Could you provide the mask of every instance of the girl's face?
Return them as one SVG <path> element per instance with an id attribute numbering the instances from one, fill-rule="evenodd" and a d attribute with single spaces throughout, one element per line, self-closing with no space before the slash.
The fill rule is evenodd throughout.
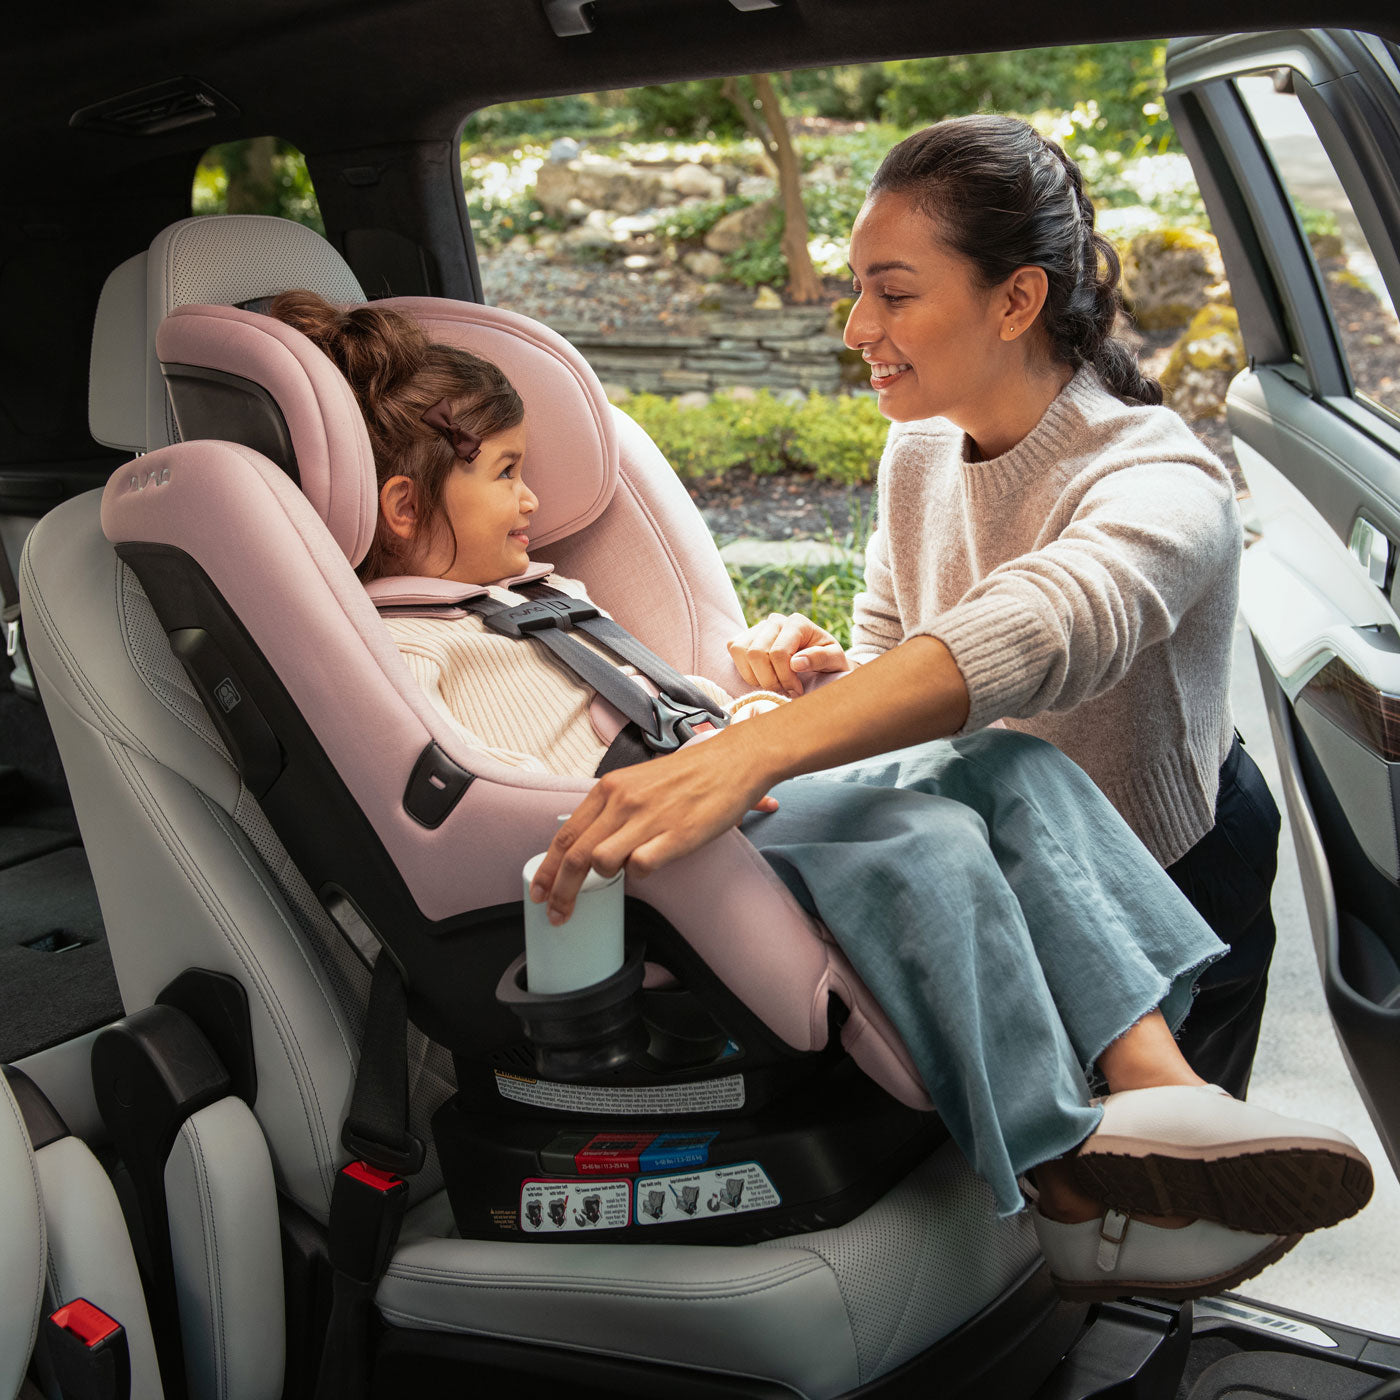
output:
<path id="1" fill-rule="evenodd" d="M 935 224 L 904 195 L 884 190 L 866 203 L 854 225 L 849 253 L 857 299 L 845 328 L 844 342 L 867 360 L 881 413 L 896 422 L 943 416 L 964 427 L 982 418 L 1010 364 L 1009 345 L 1035 317 L 1031 311 L 1018 327 L 1008 312 L 1016 298 L 1009 287 L 982 288 L 972 263 L 942 244 Z"/>
<path id="2" fill-rule="evenodd" d="M 423 532 L 424 553 L 412 563 L 412 572 L 464 583 L 486 584 L 521 573 L 529 564 L 529 521 L 539 501 L 525 484 L 521 470 L 527 440 L 524 421 L 484 440 L 474 462 L 456 461 L 442 491 L 440 519 Z M 381 489 L 381 510 L 390 528 L 404 538 L 410 537 L 416 504 L 407 478 L 395 477 Z M 406 493 L 394 487 L 400 481 L 410 488 Z M 405 509 L 410 535 L 404 531 Z"/>

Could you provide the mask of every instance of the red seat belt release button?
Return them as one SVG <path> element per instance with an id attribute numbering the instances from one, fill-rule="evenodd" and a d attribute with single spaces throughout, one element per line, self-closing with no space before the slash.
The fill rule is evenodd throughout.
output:
<path id="1" fill-rule="evenodd" d="M 45 1322 L 43 1343 L 64 1400 L 130 1400 L 130 1368 L 126 1333 L 118 1322 L 88 1300 L 78 1298 L 57 1309 Z"/>
<path id="2" fill-rule="evenodd" d="M 402 1178 L 361 1161 L 351 1162 L 336 1175 L 330 1215 L 329 1243 L 332 1267 L 358 1282 L 372 1285 L 382 1276 L 395 1246 L 407 1201 L 408 1183 Z"/>

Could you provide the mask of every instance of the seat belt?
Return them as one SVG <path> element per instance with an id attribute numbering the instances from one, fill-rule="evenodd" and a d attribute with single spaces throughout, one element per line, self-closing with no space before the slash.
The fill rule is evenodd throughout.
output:
<path id="1" fill-rule="evenodd" d="M 698 732 L 727 726 L 728 720 L 718 706 L 686 678 L 615 622 L 601 616 L 595 605 L 540 584 L 528 588 L 529 602 L 513 606 L 485 596 L 466 599 L 459 606 L 477 613 L 490 630 L 514 638 L 528 637 L 546 646 L 565 666 L 631 721 L 617 736 L 596 771 L 598 775 L 675 750 Z M 584 631 L 655 684 L 662 693 L 652 698 L 623 671 L 567 633 L 574 628 Z"/>
<path id="2" fill-rule="evenodd" d="M 329 1217 L 329 1254 L 333 1273 L 332 1302 L 315 1392 L 316 1400 L 365 1400 L 373 1357 L 371 1345 L 374 1295 L 395 1248 L 408 1197 L 408 1178 L 421 1169 L 425 1155 L 424 1143 L 409 1131 L 406 991 L 401 973 L 382 946 L 373 971 L 351 1106 L 342 1131 L 342 1143 L 356 1158 L 336 1175 Z"/>

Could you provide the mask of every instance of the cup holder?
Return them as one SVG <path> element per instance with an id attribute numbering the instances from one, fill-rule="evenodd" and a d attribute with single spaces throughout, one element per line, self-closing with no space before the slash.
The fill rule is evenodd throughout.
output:
<path id="1" fill-rule="evenodd" d="M 627 940 L 622 967 L 606 979 L 572 991 L 553 993 L 529 992 L 526 982 L 526 954 L 521 954 L 505 969 L 496 989 L 496 1000 L 517 1015 L 533 1048 L 537 1071 L 543 1077 L 556 1080 L 581 1080 L 624 1064 L 648 1044 L 649 1035 L 642 1019 L 642 987 L 645 968 L 645 943 L 641 940 Z"/>

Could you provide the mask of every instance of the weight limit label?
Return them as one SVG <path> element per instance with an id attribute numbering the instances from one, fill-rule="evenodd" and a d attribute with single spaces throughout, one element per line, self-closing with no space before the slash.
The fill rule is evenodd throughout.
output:
<path id="1" fill-rule="evenodd" d="M 762 1168 L 755 1161 L 694 1172 L 673 1174 L 639 1179 L 636 1184 L 636 1220 L 639 1225 L 675 1224 L 740 1214 L 780 1205 L 780 1196 Z"/>
<path id="2" fill-rule="evenodd" d="M 629 1181 L 591 1181 L 587 1183 L 527 1180 L 522 1185 L 520 1203 L 521 1229 L 528 1234 L 551 1235 L 623 1228 L 629 1225 L 631 1190 Z"/>
<path id="3" fill-rule="evenodd" d="M 516 1076 L 497 1071 L 495 1075 L 498 1091 L 503 1098 L 537 1107 L 572 1112 L 605 1115 L 646 1115 L 676 1113 L 731 1112 L 742 1108 L 745 1102 L 744 1075 L 736 1074 L 717 1079 L 672 1085 L 632 1087 L 567 1084 Z"/>

